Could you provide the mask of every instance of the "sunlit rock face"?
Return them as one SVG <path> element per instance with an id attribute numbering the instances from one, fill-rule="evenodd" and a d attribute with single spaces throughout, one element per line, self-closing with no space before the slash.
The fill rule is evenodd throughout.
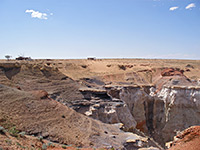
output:
<path id="1" fill-rule="evenodd" d="M 153 107 L 153 100 L 146 92 L 143 88 L 137 87 L 123 87 L 120 93 L 120 99 L 124 101 L 127 105 L 130 111 L 137 123 L 137 128 L 146 133 L 148 132 L 148 127 L 146 126 L 150 125 L 151 120 L 153 116 L 147 116 L 150 114 L 154 115 L 153 114 L 153 112 L 150 112 L 154 109 L 150 107 Z"/>
<path id="2" fill-rule="evenodd" d="M 106 90 L 101 90 L 93 88 L 87 88 L 85 89 L 80 89 L 80 90 L 84 97 L 84 100 L 79 101 L 81 100 L 75 101 L 73 102 L 71 107 L 80 113 L 85 114 L 85 115 L 101 121 L 105 123 L 113 124 L 118 123 L 122 123 L 125 131 L 132 131 L 136 126 L 136 122 L 129 109 L 126 103 L 120 99 L 114 98 L 106 92 L 108 91 Z"/>
<path id="3" fill-rule="evenodd" d="M 100 120 L 105 123 L 113 124 L 116 123 L 123 123 L 124 127 L 124 130 L 128 131 L 132 131 L 135 127 L 136 126 L 136 122 L 132 115 L 131 114 L 127 106 L 124 102 L 120 101 L 114 101 L 110 102 L 102 102 L 92 105 L 90 105 L 89 110 L 85 112 L 85 115 L 89 116 L 95 119 Z"/>
<path id="4" fill-rule="evenodd" d="M 157 141 L 161 144 L 163 144 L 168 141 L 172 140 L 173 137 L 177 132 L 187 128 L 193 125 L 200 125 L 200 87 L 191 86 L 185 87 L 187 86 L 164 86 L 160 91 L 157 91 L 155 87 L 122 87 L 119 94 L 120 95 L 120 99 L 124 101 L 127 105 L 130 111 L 137 123 L 136 127 L 145 133 L 150 135 Z"/>
<path id="5" fill-rule="evenodd" d="M 164 86 L 161 91 L 157 93 L 157 98 L 158 98 L 164 102 L 164 106 L 163 111 L 164 109 L 164 114 L 162 122 L 162 128 L 157 127 L 158 131 L 162 132 L 162 137 L 164 142 L 171 140 L 176 133 L 177 132 L 187 128 L 193 125 L 199 125 L 200 123 L 200 87 L 191 86 L 187 87 L 183 86 Z"/>
<path id="6" fill-rule="evenodd" d="M 105 86 L 103 90 L 95 89 L 91 88 L 82 90 L 81 91 L 85 99 L 81 101 L 76 102 L 75 100 L 71 106 L 77 111 L 88 116 L 101 121 L 105 123 L 123 123 L 126 131 L 130 131 L 135 128 L 139 129 L 146 134 L 152 137 L 159 143 L 163 145 L 167 142 L 173 139 L 173 137 L 177 132 L 185 129 L 193 125 L 200 125 L 200 87 L 188 84 L 191 82 L 183 77 L 176 76 L 172 79 L 162 78 L 162 85 L 158 88 L 153 85 L 116 85 Z"/>

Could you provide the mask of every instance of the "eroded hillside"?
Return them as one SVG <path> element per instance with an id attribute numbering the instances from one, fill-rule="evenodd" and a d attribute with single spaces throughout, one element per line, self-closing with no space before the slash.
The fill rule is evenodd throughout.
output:
<path id="1" fill-rule="evenodd" d="M 156 60 L 134 59 L 110 59 L 106 60 L 98 59 L 96 60 L 44 60 L 22 61 L 1 61 L 0 66 L 0 121 L 0 125 L 8 129 L 12 126 L 16 126 L 18 130 L 23 131 L 30 135 L 41 136 L 52 141 L 63 144 L 73 144 L 82 147 L 117 148 L 136 149 L 153 146 L 162 149 L 154 140 L 164 147 L 166 142 L 172 140 L 176 133 L 191 126 L 200 124 L 199 108 L 200 94 L 199 80 L 200 76 L 200 61 L 190 60 Z M 141 134 L 137 129 L 142 132 Z"/>

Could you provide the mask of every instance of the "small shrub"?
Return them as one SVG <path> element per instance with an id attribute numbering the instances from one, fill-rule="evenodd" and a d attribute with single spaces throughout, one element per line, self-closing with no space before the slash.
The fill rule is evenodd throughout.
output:
<path id="1" fill-rule="evenodd" d="M 51 142 L 50 141 L 47 145 L 47 147 L 55 147 L 55 145 Z"/>
<path id="2" fill-rule="evenodd" d="M 107 67 L 111 67 L 111 65 L 107 65 Z"/>
<path id="3" fill-rule="evenodd" d="M 44 143 L 42 146 L 42 150 L 46 150 L 47 149 L 47 145 Z"/>
<path id="4" fill-rule="evenodd" d="M 26 132 L 25 134 L 25 132 L 21 132 L 19 133 L 20 137 L 25 137 Z"/>
<path id="5" fill-rule="evenodd" d="M 9 130 L 10 135 L 15 137 L 19 137 L 18 136 L 19 131 L 17 130 L 15 126 L 13 127 Z"/>
<path id="6" fill-rule="evenodd" d="M 12 144 L 12 140 L 8 139 L 7 139 L 4 141 L 10 145 Z"/>
<path id="7" fill-rule="evenodd" d="M 66 145 L 62 145 L 62 148 L 65 149 L 67 148 Z"/>
<path id="8" fill-rule="evenodd" d="M 25 149 L 25 147 L 20 144 L 21 143 L 16 142 L 16 145 L 23 149 Z"/>
<path id="9" fill-rule="evenodd" d="M 0 134 L 5 134 L 6 132 L 5 128 L 1 126 L 0 127 Z"/>
<path id="10" fill-rule="evenodd" d="M 126 70 L 126 67 L 123 65 L 118 65 L 119 69 L 124 70 Z"/>
<path id="11" fill-rule="evenodd" d="M 15 143 L 19 146 L 21 146 L 21 144 L 17 142 Z"/>
<path id="12" fill-rule="evenodd" d="M 87 65 L 81 65 L 82 68 L 87 68 Z"/>
<path id="13" fill-rule="evenodd" d="M 42 142 L 43 138 L 44 137 L 40 136 L 39 135 L 38 140 Z"/>

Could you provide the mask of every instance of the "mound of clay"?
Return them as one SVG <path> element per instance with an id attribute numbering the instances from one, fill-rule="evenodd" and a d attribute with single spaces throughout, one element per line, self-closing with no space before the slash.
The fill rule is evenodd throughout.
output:
<path id="1" fill-rule="evenodd" d="M 175 135 L 174 140 L 171 144 L 170 142 L 171 148 L 170 146 L 169 150 L 179 150 L 177 149 L 184 150 L 197 150 L 199 149 L 200 139 L 200 126 L 193 126 L 183 131 L 176 136 Z"/>
<path id="2" fill-rule="evenodd" d="M 6 64 L 2 63 L 4 64 L 0 64 L 0 84 L 8 85 L 9 86 L 13 87 L 17 87 L 22 90 L 27 91 L 44 90 L 48 92 L 49 96 L 50 97 L 60 102 L 66 103 L 70 103 L 70 101 L 77 100 L 81 100 L 83 97 L 81 93 L 80 94 L 79 89 L 81 85 L 77 82 L 59 72 L 57 68 L 51 67 L 41 64 L 22 64 L 24 63 L 19 64 L 11 63 Z M 41 91 L 37 94 L 41 96 L 42 95 Z M 16 67 L 18 71 L 16 73 Z"/>
<path id="3" fill-rule="evenodd" d="M 166 68 L 168 69 L 164 69 L 161 73 L 162 76 L 173 76 L 177 75 L 182 76 L 184 71 L 183 70 L 179 70 L 172 68 Z"/>

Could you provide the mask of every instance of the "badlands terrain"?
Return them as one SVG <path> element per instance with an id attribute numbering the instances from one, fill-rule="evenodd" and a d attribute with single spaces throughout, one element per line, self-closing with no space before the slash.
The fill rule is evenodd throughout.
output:
<path id="1" fill-rule="evenodd" d="M 199 128 L 200 122 L 200 60 L 170 60 L 148 59 L 88 59 L 60 60 L 44 59 L 42 60 L 0 60 L 0 150 L 25 149 L 113 149 L 133 150 L 138 149 L 142 150 L 151 149 L 198 149 L 198 143 L 200 143 L 200 132 Z"/>

